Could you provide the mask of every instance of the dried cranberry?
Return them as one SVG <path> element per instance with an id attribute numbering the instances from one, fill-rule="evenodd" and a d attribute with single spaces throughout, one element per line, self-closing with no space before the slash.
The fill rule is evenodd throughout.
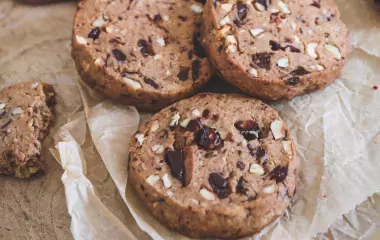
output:
<path id="1" fill-rule="evenodd" d="M 206 57 L 206 55 L 205 51 L 202 46 L 200 40 L 201 35 L 200 32 L 194 32 L 193 37 L 193 39 L 194 51 L 197 56 L 202 58 Z"/>
<path id="2" fill-rule="evenodd" d="M 144 39 L 140 39 L 138 42 L 138 46 L 142 49 L 140 49 L 141 54 L 145 57 L 149 56 L 153 56 L 155 55 L 152 45 L 145 40 Z"/>
<path id="3" fill-rule="evenodd" d="M 246 181 L 245 181 L 243 177 L 240 177 L 240 178 L 236 186 L 236 192 L 242 194 L 246 195 L 248 190 L 248 189 L 244 187 Z"/>
<path id="4" fill-rule="evenodd" d="M 205 109 L 202 114 L 202 117 L 206 119 L 208 119 L 210 114 L 210 113 L 208 109 Z"/>
<path id="5" fill-rule="evenodd" d="M 184 81 L 188 79 L 188 75 L 190 70 L 190 68 L 186 67 L 182 67 L 181 66 L 180 71 L 177 76 L 179 80 Z"/>
<path id="6" fill-rule="evenodd" d="M 192 77 L 193 81 L 196 81 L 199 77 L 200 73 L 201 63 L 199 60 L 194 60 L 192 63 Z"/>
<path id="7" fill-rule="evenodd" d="M 269 174 L 269 176 L 271 180 L 276 180 L 277 183 L 282 182 L 286 179 L 288 171 L 288 167 L 286 167 L 276 166 Z"/>
<path id="8" fill-rule="evenodd" d="M 298 68 L 290 72 L 290 74 L 298 76 L 309 74 L 310 72 L 306 70 L 306 69 L 301 66 L 298 67 Z"/>
<path id="9" fill-rule="evenodd" d="M 100 34 L 100 32 L 101 32 L 99 27 L 95 27 L 97 28 L 92 29 L 90 33 L 88 34 L 88 38 L 92 38 L 94 40 L 98 39 Z"/>
<path id="10" fill-rule="evenodd" d="M 170 167 L 172 176 L 176 178 L 183 183 L 184 179 L 184 155 L 182 150 L 176 150 L 174 151 L 167 151 L 166 154 L 165 158 L 166 162 L 169 166 Z"/>
<path id="11" fill-rule="evenodd" d="M 119 61 L 125 61 L 127 59 L 125 54 L 119 50 L 118 49 L 114 49 L 113 51 L 112 49 L 112 52 L 115 58 Z"/>
<path id="12" fill-rule="evenodd" d="M 219 133 L 212 129 L 208 128 L 203 128 L 197 132 L 195 139 L 197 143 L 198 146 L 205 149 L 215 149 L 223 146 L 223 141 L 221 138 Z"/>
<path id="13" fill-rule="evenodd" d="M 237 6 L 237 13 L 240 20 L 244 20 L 245 19 L 247 15 L 247 11 L 248 9 L 246 4 L 241 3 L 237 3 L 236 8 Z"/>
<path id="14" fill-rule="evenodd" d="M 251 120 L 247 120 L 243 121 L 236 121 L 234 125 L 236 129 L 238 129 L 245 139 L 249 141 L 252 140 L 259 138 L 260 134 L 260 129 L 259 125 L 255 122 Z"/>
<path id="15" fill-rule="evenodd" d="M 209 176 L 209 182 L 213 190 L 217 195 L 219 199 L 224 199 L 228 197 L 231 193 L 231 191 L 227 188 L 228 186 L 227 180 L 225 179 L 217 173 L 211 173 Z"/>
<path id="16" fill-rule="evenodd" d="M 265 52 L 263 53 L 258 53 L 253 55 L 252 57 L 253 63 L 259 67 L 260 68 L 264 68 L 269 71 L 270 70 L 271 60 L 272 53 L 269 53 Z"/>
<path id="17" fill-rule="evenodd" d="M 159 22 L 162 21 L 162 18 L 160 14 L 156 14 L 156 16 L 155 14 L 153 19 L 155 22 Z"/>
<path id="18" fill-rule="evenodd" d="M 150 85 L 156 89 L 160 88 L 158 87 L 160 86 L 156 83 L 155 82 L 155 81 L 149 78 L 144 78 L 144 82 Z"/>
<path id="19" fill-rule="evenodd" d="M 322 7 L 320 5 L 320 2 L 316 0 L 314 0 L 312 4 L 310 5 L 318 8 Z"/>
<path id="20" fill-rule="evenodd" d="M 200 119 L 193 119 L 191 120 L 190 120 L 186 128 L 188 128 L 186 129 L 192 132 L 195 132 L 202 128 L 203 127 L 201 121 L 200 123 Z"/>
<path id="21" fill-rule="evenodd" d="M 286 81 L 288 85 L 295 85 L 299 83 L 300 82 L 300 78 L 298 77 L 293 77 L 286 80 Z"/>
<path id="22" fill-rule="evenodd" d="M 280 50 L 282 49 L 281 44 L 278 43 L 272 40 L 269 41 L 269 42 L 271 46 L 271 50 L 276 51 Z"/>
<path id="23" fill-rule="evenodd" d="M 239 161 L 237 163 L 237 167 L 242 170 L 244 170 L 245 166 L 245 164 L 243 162 Z M 241 154 L 241 151 L 240 152 Z"/>

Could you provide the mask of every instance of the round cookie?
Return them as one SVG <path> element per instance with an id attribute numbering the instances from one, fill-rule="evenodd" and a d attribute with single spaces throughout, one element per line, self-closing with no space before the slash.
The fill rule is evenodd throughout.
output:
<path id="1" fill-rule="evenodd" d="M 200 42 L 200 26 L 203 4 L 194 0 L 184 1 L 166 0 L 120 1 L 87 0 L 79 3 L 77 12 L 74 19 L 74 28 L 72 44 L 72 55 L 80 76 L 89 86 L 111 98 L 119 100 L 124 103 L 134 105 L 141 109 L 158 110 L 180 99 L 191 95 L 208 82 L 211 75 L 211 68 Z"/>
<path id="2" fill-rule="evenodd" d="M 167 226 L 191 237 L 238 237 L 247 236 L 259 231 L 264 227 L 279 217 L 290 203 L 295 192 L 297 171 L 293 160 L 295 152 L 293 142 L 288 129 L 275 110 L 258 100 L 235 94 L 218 94 L 204 93 L 176 103 L 154 115 L 147 123 L 141 126 L 131 141 L 130 146 L 129 179 L 150 213 Z"/>
<path id="3" fill-rule="evenodd" d="M 339 76 L 342 68 L 349 53 L 349 38 L 347 28 L 341 20 L 339 11 L 333 0 L 273 0 L 239 1 L 235 0 L 215 1 L 206 2 L 203 14 L 202 43 L 209 54 L 210 60 L 224 78 L 248 94 L 268 100 L 289 99 L 301 94 L 324 88 Z"/>

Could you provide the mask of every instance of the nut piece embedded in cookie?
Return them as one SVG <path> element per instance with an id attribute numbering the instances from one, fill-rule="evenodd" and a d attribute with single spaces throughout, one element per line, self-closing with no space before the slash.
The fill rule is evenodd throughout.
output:
<path id="1" fill-rule="evenodd" d="M 284 122 L 280 120 L 275 120 L 271 123 L 270 127 L 273 135 L 276 140 L 279 139 L 281 139 L 285 137 L 285 133 Z"/>

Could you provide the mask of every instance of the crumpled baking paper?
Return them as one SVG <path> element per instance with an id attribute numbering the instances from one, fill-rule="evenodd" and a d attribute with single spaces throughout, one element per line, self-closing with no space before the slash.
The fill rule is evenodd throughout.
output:
<path id="1" fill-rule="evenodd" d="M 380 226 L 380 197 L 374 193 L 379 192 L 380 176 L 377 172 L 380 166 L 378 161 L 380 154 L 379 141 L 380 117 L 379 90 L 373 90 L 380 76 L 380 48 L 376 43 L 380 21 L 380 15 L 372 0 L 362 1 L 349 1 L 337 0 L 343 19 L 347 24 L 351 32 L 352 52 L 340 78 L 324 90 L 290 100 L 272 104 L 287 122 L 296 143 L 299 174 L 297 193 L 292 205 L 281 218 L 251 239 L 304 239 L 317 238 L 356 239 L 360 238 L 377 239 L 380 231 L 375 228 Z M 63 180 L 65 188 L 68 211 L 72 218 L 71 231 L 75 239 L 135 239 L 150 239 L 136 228 L 135 223 L 153 239 L 188 239 L 167 229 L 153 218 L 146 210 L 127 183 L 127 173 L 128 143 L 139 123 L 149 118 L 149 114 L 138 114 L 134 108 L 115 104 L 99 96 L 79 82 L 79 87 L 84 107 L 84 112 L 78 112 L 66 126 L 60 129 L 55 138 L 57 150 L 51 150 L 64 168 Z M 125 208 L 127 204 L 132 217 Z M 72 84 L 77 78 L 70 78 Z"/>

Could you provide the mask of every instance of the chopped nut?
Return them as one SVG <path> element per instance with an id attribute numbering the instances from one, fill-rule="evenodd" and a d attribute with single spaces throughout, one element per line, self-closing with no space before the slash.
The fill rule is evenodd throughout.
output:
<path id="1" fill-rule="evenodd" d="M 20 107 L 13 109 L 12 112 L 13 115 L 19 115 L 24 113 L 24 110 L 21 108 Z"/>
<path id="2" fill-rule="evenodd" d="M 226 51 L 226 53 L 232 52 L 231 53 L 237 52 L 237 46 L 235 45 L 229 45 Z"/>
<path id="3" fill-rule="evenodd" d="M 156 153 L 163 153 L 164 151 L 164 147 L 161 145 L 153 145 L 152 147 L 152 151 Z"/>
<path id="4" fill-rule="evenodd" d="M 201 6 L 195 4 L 194 3 L 191 7 L 192 10 L 197 13 L 202 13 L 203 9 Z"/>
<path id="5" fill-rule="evenodd" d="M 203 161 L 201 161 L 199 162 L 200 166 L 204 167 L 205 165 Z"/>
<path id="6" fill-rule="evenodd" d="M 152 125 L 150 131 L 152 132 L 156 132 L 159 128 L 159 124 L 157 120 L 156 120 L 152 122 Z"/>
<path id="7" fill-rule="evenodd" d="M 190 119 L 186 119 L 184 120 L 180 123 L 180 126 L 184 127 L 185 129 L 190 121 Z"/>
<path id="8" fill-rule="evenodd" d="M 138 142 L 141 147 L 143 143 L 145 138 L 144 134 L 136 134 L 135 137 Z"/>
<path id="9" fill-rule="evenodd" d="M 169 21 L 169 16 L 165 15 L 163 17 L 164 22 L 165 21 Z"/>
<path id="10" fill-rule="evenodd" d="M 141 84 L 138 82 L 134 80 L 129 78 L 123 77 L 124 82 L 135 90 L 139 89 L 141 88 Z"/>
<path id="11" fill-rule="evenodd" d="M 233 35 L 229 35 L 225 38 L 227 39 L 225 40 L 227 45 L 230 44 L 237 44 L 237 40 L 235 36 Z"/>
<path id="12" fill-rule="evenodd" d="M 309 56 L 315 59 L 318 57 L 318 56 L 315 50 L 318 45 L 318 43 L 312 42 L 313 43 L 309 43 L 307 46 L 307 52 Z"/>
<path id="13" fill-rule="evenodd" d="M 167 70 L 165 73 L 166 76 L 170 76 L 171 74 L 170 70 Z"/>
<path id="14" fill-rule="evenodd" d="M 172 183 L 168 174 L 166 173 L 163 177 L 162 179 L 163 181 L 164 186 L 167 188 L 171 188 L 172 184 Z"/>
<path id="15" fill-rule="evenodd" d="M 283 141 L 283 147 L 286 153 L 290 156 L 294 155 L 293 154 L 292 143 L 291 141 Z"/>
<path id="16" fill-rule="evenodd" d="M 277 4 L 281 12 L 282 12 L 286 14 L 290 14 L 291 12 L 288 7 L 284 2 L 280 1 L 279 0 Z"/>
<path id="17" fill-rule="evenodd" d="M 293 36 L 293 37 L 296 43 L 300 43 L 300 40 L 298 36 L 296 35 Z"/>
<path id="18" fill-rule="evenodd" d="M 316 65 L 317 70 L 320 71 L 324 70 L 324 67 L 318 64 L 319 65 Z"/>
<path id="19" fill-rule="evenodd" d="M 269 193 L 274 193 L 275 191 L 275 189 L 276 185 L 274 184 L 269 186 L 268 186 L 264 188 L 263 187 L 263 192 L 266 193 L 271 194 Z"/>
<path id="20" fill-rule="evenodd" d="M 98 58 L 94 61 L 94 63 L 96 66 L 100 66 L 101 64 L 101 60 L 102 59 Z"/>
<path id="21" fill-rule="evenodd" d="M 0 103 L 0 110 L 4 109 L 6 105 L 6 103 Z"/>
<path id="22" fill-rule="evenodd" d="M 29 120 L 28 123 L 29 126 L 32 127 L 34 123 L 34 119 L 33 118 Z"/>
<path id="23" fill-rule="evenodd" d="M 242 142 L 243 145 L 246 146 L 247 146 L 247 140 L 245 138 Z"/>
<path id="24" fill-rule="evenodd" d="M 175 114 L 171 119 L 170 126 L 172 127 L 178 125 L 179 119 L 180 121 L 180 116 L 178 112 L 176 113 Z"/>
<path id="25" fill-rule="evenodd" d="M 256 10 L 260 11 L 264 11 L 265 10 L 265 6 L 264 6 L 261 4 L 257 2 L 255 2 L 254 5 Z"/>
<path id="26" fill-rule="evenodd" d="M 199 193 L 200 193 L 201 196 L 206 199 L 212 201 L 216 199 L 214 194 L 206 189 L 204 188 L 202 188 Z"/>
<path id="27" fill-rule="evenodd" d="M 79 44 L 86 45 L 88 44 L 86 43 L 88 43 L 86 38 L 78 35 L 76 35 L 76 40 Z"/>
<path id="28" fill-rule="evenodd" d="M 269 160 L 269 168 L 272 169 L 276 167 L 276 163 L 275 162 L 271 160 L 270 162 Z"/>
<path id="29" fill-rule="evenodd" d="M 92 26 L 96 27 L 100 27 L 107 23 L 104 19 L 103 16 L 99 16 L 92 24 Z"/>
<path id="30" fill-rule="evenodd" d="M 230 18 L 227 16 L 225 16 L 219 23 L 220 26 L 223 26 L 227 24 L 230 24 L 231 22 Z"/>
<path id="31" fill-rule="evenodd" d="M 105 28 L 107 33 L 112 33 L 114 31 L 114 27 L 112 26 L 108 26 Z"/>
<path id="32" fill-rule="evenodd" d="M 338 48 L 338 47 L 328 44 L 329 45 L 325 45 L 325 48 L 331 53 L 332 53 L 335 59 L 340 60 L 341 58 L 341 54 L 339 49 Z"/>
<path id="33" fill-rule="evenodd" d="M 157 175 L 152 175 L 148 177 L 144 180 L 148 183 L 148 184 L 153 185 L 158 181 L 160 180 L 160 177 Z"/>
<path id="34" fill-rule="evenodd" d="M 156 41 L 160 44 L 158 45 L 165 46 L 166 45 L 165 40 L 162 38 L 158 38 Z"/>
<path id="35" fill-rule="evenodd" d="M 200 116 L 200 111 L 198 109 L 195 109 L 192 111 L 192 115 L 197 117 Z"/>
<path id="36" fill-rule="evenodd" d="M 291 23 L 292 30 L 295 31 L 297 26 L 295 23 Z M 294 36 L 296 36 L 295 34 Z"/>
<path id="37" fill-rule="evenodd" d="M 34 82 L 31 86 L 32 90 L 33 89 L 37 88 L 39 83 L 38 82 Z"/>
<path id="38" fill-rule="evenodd" d="M 255 174 L 259 175 L 263 175 L 265 172 L 263 168 L 260 164 L 252 163 L 250 167 L 249 172 Z"/>
<path id="39" fill-rule="evenodd" d="M 231 26 L 223 26 L 223 28 L 218 31 L 219 35 L 223 36 L 227 35 L 228 31 L 229 33 L 231 29 Z"/>
<path id="40" fill-rule="evenodd" d="M 154 60 L 156 60 L 161 58 L 161 55 L 159 54 L 155 54 L 157 55 L 154 55 L 153 59 L 154 57 Z"/>
<path id="41" fill-rule="evenodd" d="M 227 4 L 222 4 L 221 7 L 225 12 L 230 12 L 233 6 L 233 4 L 225 3 Z"/>
<path id="42" fill-rule="evenodd" d="M 174 195 L 174 193 L 170 191 L 168 192 L 167 193 L 169 197 L 175 196 Z"/>
<path id="43" fill-rule="evenodd" d="M 275 120 L 271 123 L 270 127 L 273 135 L 276 140 L 279 139 L 281 139 L 285 137 L 285 132 L 284 125 L 283 121 L 279 120 Z"/>
<path id="44" fill-rule="evenodd" d="M 191 202 L 195 204 L 195 205 L 199 205 L 199 201 L 195 199 L 191 199 Z"/>
<path id="45" fill-rule="evenodd" d="M 273 6 L 270 10 L 271 13 L 278 13 L 279 11 L 280 10 L 274 7 Z"/>
<path id="46" fill-rule="evenodd" d="M 256 68 L 251 68 L 249 71 L 250 74 L 255 77 L 258 77 L 258 72 Z"/>
<path id="47" fill-rule="evenodd" d="M 259 28 L 253 28 L 249 30 L 250 34 L 254 37 L 255 37 L 265 31 L 263 30 L 265 29 Z"/>
<path id="48" fill-rule="evenodd" d="M 288 67 L 289 65 L 289 59 L 287 58 L 282 58 L 277 61 L 277 66 L 284 68 Z"/>

